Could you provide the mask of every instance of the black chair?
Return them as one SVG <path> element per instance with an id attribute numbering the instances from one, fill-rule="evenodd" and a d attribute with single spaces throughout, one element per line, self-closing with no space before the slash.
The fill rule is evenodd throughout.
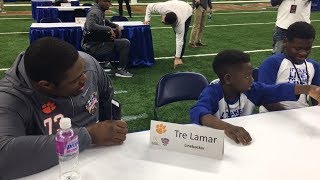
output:
<path id="1" fill-rule="evenodd" d="M 86 3 L 82 4 L 82 6 L 92 6 L 92 4 L 90 3 Z"/>
<path id="2" fill-rule="evenodd" d="M 254 82 L 257 82 L 258 81 L 259 69 L 260 68 L 254 68 L 252 74 L 252 76 L 254 80 Z"/>
<path id="3" fill-rule="evenodd" d="M 193 72 L 177 72 L 175 73 L 170 73 L 163 76 L 159 81 L 156 88 L 155 100 L 154 109 L 154 116 L 155 120 L 158 120 L 158 116 L 157 114 L 158 108 L 167 104 L 174 102 L 186 100 L 198 100 L 200 94 L 205 87 L 209 84 L 208 81 L 202 74 Z"/>
<path id="4" fill-rule="evenodd" d="M 128 21 L 128 18 L 127 18 L 123 16 L 112 16 L 110 19 L 111 22 L 118 21 Z"/>
<path id="5" fill-rule="evenodd" d="M 42 18 L 40 21 L 40 23 L 61 23 L 62 21 L 58 18 Z"/>
<path id="6" fill-rule="evenodd" d="M 85 9 L 74 9 L 74 17 L 86 17 L 87 14 Z"/>

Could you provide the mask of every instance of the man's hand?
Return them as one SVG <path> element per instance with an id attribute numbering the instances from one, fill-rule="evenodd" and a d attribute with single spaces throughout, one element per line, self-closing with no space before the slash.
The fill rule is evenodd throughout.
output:
<path id="1" fill-rule="evenodd" d="M 122 34 L 122 27 L 118 26 L 116 28 L 118 32 L 119 37 L 117 38 L 121 38 Z"/>
<path id="2" fill-rule="evenodd" d="M 213 8 L 212 10 L 209 6 L 207 9 L 207 13 L 212 14 L 213 12 Z"/>
<path id="3" fill-rule="evenodd" d="M 90 135 L 92 140 L 92 144 L 99 145 L 117 145 L 122 144 L 124 140 L 125 142 L 126 136 L 128 132 L 128 128 L 127 123 L 121 120 L 116 120 L 110 121 L 112 120 L 107 120 L 101 122 L 90 125 L 86 127 Z"/>
<path id="4" fill-rule="evenodd" d="M 150 21 L 144 21 L 143 24 L 150 25 Z"/>
<path id="5" fill-rule="evenodd" d="M 109 37 L 113 40 L 117 39 L 116 38 L 116 35 L 114 31 L 112 30 L 114 29 L 110 29 L 111 37 Z"/>
<path id="6" fill-rule="evenodd" d="M 233 140 L 238 144 L 240 143 L 244 145 L 249 145 L 252 140 L 252 139 L 248 132 L 242 127 L 236 126 L 229 124 L 227 128 L 224 129 L 225 134 L 230 138 Z"/>
<path id="7" fill-rule="evenodd" d="M 178 57 L 175 57 L 174 62 L 174 68 L 175 70 L 176 66 L 183 64 L 182 59 Z"/>

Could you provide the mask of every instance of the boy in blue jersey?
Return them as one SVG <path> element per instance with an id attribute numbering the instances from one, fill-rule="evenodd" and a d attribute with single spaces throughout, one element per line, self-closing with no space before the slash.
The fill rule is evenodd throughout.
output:
<path id="1" fill-rule="evenodd" d="M 286 31 L 287 37 L 284 42 L 284 52 L 273 55 L 267 58 L 261 65 L 259 69 L 259 76 L 258 81 L 263 83 L 270 84 L 288 83 L 299 84 L 310 84 L 319 86 L 320 84 L 319 64 L 315 61 L 307 58 L 311 51 L 312 45 L 315 38 L 315 30 L 312 25 L 305 22 L 296 22 L 289 26 L 288 30 Z M 286 101 L 278 103 L 266 104 L 260 107 L 260 112 L 281 110 L 288 109 L 292 109 L 304 107 L 308 107 L 310 99 L 305 95 L 301 95 L 298 101 L 294 102 L 290 101 Z M 313 100 L 312 103 L 314 105 L 319 104 Z"/>
<path id="2" fill-rule="evenodd" d="M 226 50 L 219 53 L 214 59 L 212 66 L 214 71 L 220 79 L 220 82 L 207 86 L 202 92 L 197 103 L 190 109 L 190 116 L 193 123 L 199 124 L 217 129 L 225 130 L 224 131 L 226 135 L 237 143 L 248 145 L 252 140 L 249 134 L 244 128 L 232 125 L 221 120 L 223 119 L 248 115 L 252 114 L 254 106 L 269 103 L 273 103 L 285 100 L 296 101 L 297 99 L 296 95 L 301 94 L 308 94 L 319 102 L 320 98 L 320 87 L 312 85 L 299 85 L 288 83 L 273 85 L 266 85 L 262 83 L 257 83 L 253 82 L 252 73 L 253 68 L 251 64 L 249 55 L 241 51 L 235 50 Z"/>

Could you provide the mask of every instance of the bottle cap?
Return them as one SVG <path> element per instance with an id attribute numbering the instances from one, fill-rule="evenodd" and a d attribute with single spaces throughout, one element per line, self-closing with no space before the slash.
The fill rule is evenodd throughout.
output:
<path id="1" fill-rule="evenodd" d="M 61 120 L 60 118 L 60 123 L 59 124 L 61 129 L 67 129 L 71 127 L 71 119 L 69 118 L 62 118 Z"/>

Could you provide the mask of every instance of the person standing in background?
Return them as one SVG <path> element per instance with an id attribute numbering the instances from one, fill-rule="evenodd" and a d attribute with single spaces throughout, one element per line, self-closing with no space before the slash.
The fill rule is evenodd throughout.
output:
<path id="1" fill-rule="evenodd" d="M 174 68 L 179 65 L 183 64 L 182 59 L 185 49 L 186 42 L 186 38 L 191 20 L 192 12 L 192 8 L 187 2 L 175 0 L 163 2 L 155 3 L 151 3 L 147 5 L 145 18 L 144 23 L 145 24 L 150 24 L 151 17 L 151 13 L 155 13 L 155 12 L 160 14 L 162 19 L 161 20 L 163 24 L 167 25 L 171 25 L 173 29 L 176 36 L 176 49 L 174 61 Z"/>
<path id="2" fill-rule="evenodd" d="M 296 22 L 301 21 L 306 22 L 310 24 L 311 1 L 312 0 L 271 0 L 271 6 L 275 6 L 279 5 L 276 24 L 273 37 L 273 49 L 272 54 L 284 52 L 283 51 L 283 42 L 286 36 L 286 31 L 290 25 Z"/>
<path id="3" fill-rule="evenodd" d="M 205 26 L 206 18 L 206 11 L 209 11 L 210 14 L 212 14 L 212 7 L 211 0 L 193 0 L 194 18 L 193 28 L 192 29 L 189 42 L 189 47 L 194 48 L 200 47 L 203 46 L 207 46 L 207 45 L 202 43 L 201 41 L 202 39 Z"/>
<path id="4" fill-rule="evenodd" d="M 128 12 L 129 17 L 132 18 L 131 5 L 130 7 L 129 0 L 124 0 L 126 4 L 126 8 Z M 119 6 L 119 15 L 122 16 L 123 16 L 123 8 L 122 3 L 123 5 L 123 0 L 118 0 Z"/>
<path id="5" fill-rule="evenodd" d="M 0 13 L 6 13 L 4 9 L 4 0 L 0 0 Z"/>

